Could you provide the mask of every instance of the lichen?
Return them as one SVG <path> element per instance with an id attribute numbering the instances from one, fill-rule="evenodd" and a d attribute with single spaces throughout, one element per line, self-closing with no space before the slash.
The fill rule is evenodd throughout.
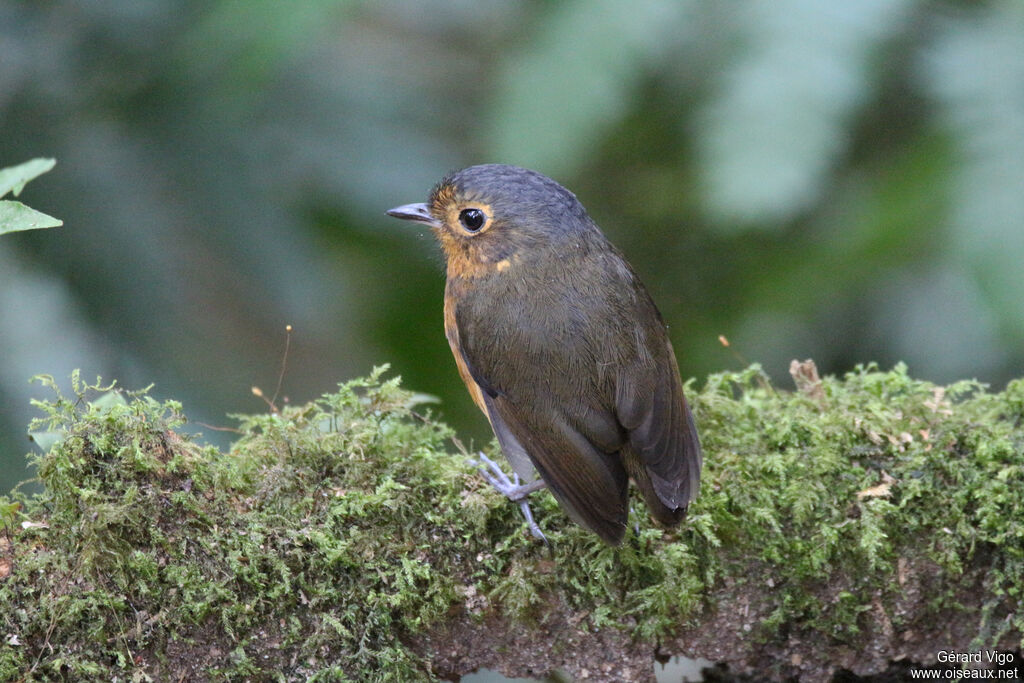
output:
<path id="1" fill-rule="evenodd" d="M 0 498 L 0 679 L 432 680 L 431 654 L 413 646 L 415 638 L 460 612 L 482 622 L 496 613 L 528 625 L 541 623 L 553 597 L 580 616 L 581 629 L 622 631 L 634 639 L 658 643 L 715 610 L 707 596 L 724 585 L 767 584 L 768 608 L 751 636 L 768 641 L 794 624 L 855 649 L 875 612 L 901 592 L 903 567 L 919 560 L 934 563 L 941 575 L 924 609 L 938 613 L 955 607 L 957 578 L 984 557 L 985 567 L 973 646 L 1022 637 L 1024 617 L 1019 605 L 1024 587 L 1024 379 L 995 394 L 973 381 L 942 387 L 910 378 L 902 365 L 886 373 L 867 365 L 840 379 L 826 378 L 816 393 L 781 391 L 756 367 L 710 376 L 702 388 L 688 387 L 706 452 L 702 492 L 681 529 L 665 533 L 647 518 L 638 497 L 632 505 L 636 530 L 620 548 L 610 548 L 569 521 L 546 491 L 531 498 L 549 546 L 529 536 L 517 509 L 487 487 L 454 434 L 380 369 L 312 403 L 258 415 L 238 416 L 240 439 L 225 453 L 176 433 L 185 420 L 180 405 L 74 378 L 74 397 L 55 395 L 31 429 L 57 436 L 45 455 L 33 455 L 42 492 Z M 888 609 L 893 629 L 922 617 Z"/>

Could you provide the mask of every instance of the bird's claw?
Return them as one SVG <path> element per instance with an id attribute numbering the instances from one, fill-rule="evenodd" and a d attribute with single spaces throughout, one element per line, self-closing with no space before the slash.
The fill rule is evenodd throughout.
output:
<path id="1" fill-rule="evenodd" d="M 519 474 L 513 472 L 511 480 L 498 464 L 480 452 L 477 459 L 470 459 L 471 462 L 494 489 L 518 505 L 527 523 L 532 535 L 539 540 L 547 542 L 546 538 L 535 521 L 526 499 L 528 494 L 544 486 L 543 481 L 539 480 L 522 486 Z"/>
<path id="2" fill-rule="evenodd" d="M 518 485 L 518 474 L 512 474 L 515 478 L 515 482 L 509 479 L 508 475 L 503 471 L 499 465 L 482 453 L 479 453 L 479 459 L 472 462 L 476 465 L 482 476 L 498 491 L 515 502 L 518 502 L 515 496 Z"/>
<path id="3" fill-rule="evenodd" d="M 482 453 L 479 453 L 479 459 L 469 461 L 476 466 L 484 478 L 498 491 L 514 502 L 519 503 L 531 493 L 545 486 L 543 480 L 536 480 L 526 484 L 522 484 L 518 473 L 513 473 L 511 480 L 500 466 Z"/>
<path id="4" fill-rule="evenodd" d="M 546 544 L 547 540 L 545 536 L 533 518 L 531 509 L 525 499 L 518 503 L 521 511 L 527 523 L 532 536 Z"/>

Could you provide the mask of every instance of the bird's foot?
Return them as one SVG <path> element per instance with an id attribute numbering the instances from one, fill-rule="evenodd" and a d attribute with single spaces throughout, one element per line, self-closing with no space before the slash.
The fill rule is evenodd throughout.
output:
<path id="1" fill-rule="evenodd" d="M 545 483 L 541 479 L 525 484 L 521 484 L 519 474 L 513 473 L 511 480 L 499 465 L 480 452 L 478 459 L 470 461 L 479 471 L 484 478 L 500 493 L 518 505 L 529 527 L 531 534 L 539 540 L 547 542 L 546 538 L 535 521 L 526 498 L 531 493 L 544 487 Z"/>
<path id="2" fill-rule="evenodd" d="M 519 474 L 513 473 L 511 480 L 499 465 L 480 452 L 479 459 L 471 461 L 478 467 L 481 474 L 498 492 L 503 494 L 513 502 L 519 503 L 531 493 L 544 487 L 545 483 L 539 479 L 526 484 L 521 484 Z"/>

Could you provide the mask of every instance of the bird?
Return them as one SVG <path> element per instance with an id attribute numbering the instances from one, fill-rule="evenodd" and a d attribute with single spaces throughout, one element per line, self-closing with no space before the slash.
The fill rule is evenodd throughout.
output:
<path id="1" fill-rule="evenodd" d="M 628 485 L 632 479 L 653 518 L 664 527 L 679 525 L 699 490 L 703 455 L 693 415 L 687 402 L 666 324 L 646 288 L 618 249 L 610 243 L 573 193 L 540 172 L 503 164 L 480 164 L 450 173 L 434 186 L 427 201 L 388 209 L 387 215 L 430 226 L 445 257 L 444 329 L 460 375 L 477 407 L 484 413 L 514 474 L 510 480 L 495 463 L 481 454 L 483 475 L 500 491 L 522 506 L 535 537 L 544 538 L 525 505 L 526 495 L 546 486 L 571 519 L 613 546 L 621 544 L 628 526 Z"/>

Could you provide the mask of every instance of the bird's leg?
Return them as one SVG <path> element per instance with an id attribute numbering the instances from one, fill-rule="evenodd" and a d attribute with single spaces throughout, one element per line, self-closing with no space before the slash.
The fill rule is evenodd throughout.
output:
<path id="1" fill-rule="evenodd" d="M 545 487 L 545 482 L 539 479 L 527 484 L 521 484 L 518 474 L 513 473 L 514 481 L 509 478 L 497 463 L 490 459 L 481 452 L 478 459 L 475 463 L 484 478 L 498 491 L 514 502 L 519 503 L 531 493 Z"/>
<path id="2" fill-rule="evenodd" d="M 525 484 L 520 484 L 519 474 L 513 473 L 513 480 L 508 477 L 499 465 L 480 452 L 479 459 L 472 461 L 486 480 L 499 492 L 517 504 L 528 524 L 531 534 L 537 539 L 547 542 L 546 538 L 535 521 L 526 499 L 529 494 L 544 487 L 545 483 L 541 479 Z"/>

